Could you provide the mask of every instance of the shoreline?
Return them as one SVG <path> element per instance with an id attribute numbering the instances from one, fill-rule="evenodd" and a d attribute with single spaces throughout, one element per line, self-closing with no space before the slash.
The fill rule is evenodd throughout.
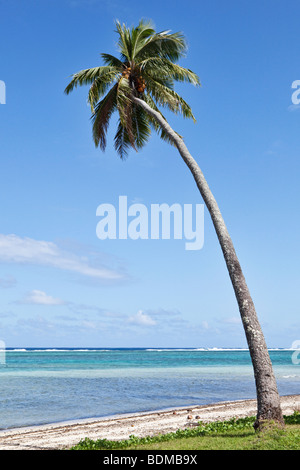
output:
<path id="1" fill-rule="evenodd" d="M 0 431 L 0 450 L 61 450 L 70 448 L 86 437 L 93 439 L 104 439 L 115 440 L 128 439 L 130 435 L 141 437 L 167 433 L 197 425 L 197 421 L 211 422 L 256 415 L 256 399 L 234 401 L 226 401 L 205 405 L 173 408 L 161 410 L 109 416 L 105 417 L 65 421 L 57 423 L 6 429 Z M 296 410 L 300 410 L 300 395 L 281 396 L 282 413 L 286 415 L 292 414 Z"/>

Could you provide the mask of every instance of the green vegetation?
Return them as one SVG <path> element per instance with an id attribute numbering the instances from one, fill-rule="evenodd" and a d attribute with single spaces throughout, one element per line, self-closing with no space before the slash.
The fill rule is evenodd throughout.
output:
<path id="1" fill-rule="evenodd" d="M 141 104 L 146 103 L 153 110 L 162 115 L 157 106 L 165 107 L 176 114 L 180 113 L 186 118 L 190 118 L 196 121 L 191 108 L 182 97 L 175 92 L 174 87 L 176 82 L 185 82 L 199 86 L 200 81 L 196 73 L 177 64 L 178 60 L 185 55 L 187 48 L 186 40 L 180 32 L 172 33 L 168 31 L 156 32 L 151 21 L 141 20 L 137 27 L 129 28 L 117 20 L 116 25 L 118 36 L 117 49 L 120 57 L 105 53 L 100 54 L 104 65 L 82 70 L 75 73 L 65 90 L 66 95 L 70 93 L 79 86 L 90 85 L 88 100 L 92 111 L 93 133 L 93 138 L 95 145 L 105 152 L 107 141 L 107 133 L 111 117 L 115 113 L 119 114 L 118 125 L 114 140 L 115 149 L 122 159 L 126 157 L 130 148 L 137 150 L 142 148 L 148 141 L 153 130 L 159 134 L 162 139 L 173 144 L 173 140 Z M 139 98 L 141 103 L 137 104 L 132 98 Z"/>
<path id="2" fill-rule="evenodd" d="M 148 437 L 139 438 L 133 435 L 128 440 L 112 441 L 105 439 L 101 439 L 94 441 L 87 438 L 71 449 L 74 450 L 176 450 L 298 450 L 300 447 L 300 413 L 295 411 L 293 415 L 288 416 L 284 416 L 285 424 L 285 428 L 280 428 L 276 426 L 258 433 L 254 431 L 253 425 L 255 421 L 256 417 L 250 417 L 206 424 L 199 422 L 197 427 L 181 430 L 171 433 Z"/>

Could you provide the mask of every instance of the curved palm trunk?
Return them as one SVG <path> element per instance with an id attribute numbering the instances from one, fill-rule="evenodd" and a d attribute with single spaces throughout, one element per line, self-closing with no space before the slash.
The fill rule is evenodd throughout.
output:
<path id="1" fill-rule="evenodd" d="M 196 162 L 190 154 L 183 141 L 158 112 L 154 110 L 144 101 L 132 95 L 132 100 L 141 107 L 156 120 L 173 141 L 184 161 L 190 170 L 193 176 L 212 219 L 223 253 L 236 297 L 253 365 L 255 378 L 257 397 L 257 419 L 254 427 L 258 429 L 264 420 L 273 420 L 282 424 L 284 423 L 280 404 L 280 400 L 269 354 L 260 324 L 257 317 L 256 311 L 231 239 L 217 203 L 207 183 L 201 170 Z"/>

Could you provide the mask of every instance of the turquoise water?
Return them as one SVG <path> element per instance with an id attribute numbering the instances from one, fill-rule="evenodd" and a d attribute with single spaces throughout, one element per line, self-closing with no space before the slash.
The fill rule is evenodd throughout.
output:
<path id="1" fill-rule="evenodd" d="M 0 366 L 0 429 L 103 416 L 184 406 L 207 404 L 222 401 L 255 398 L 253 371 L 248 351 L 241 350 L 135 349 L 68 349 L 60 350 L 30 349 L 18 350 L 5 350 L 5 359 Z M 293 364 L 292 357 L 293 351 L 287 350 L 270 351 L 280 395 L 300 394 L 300 365 Z"/>

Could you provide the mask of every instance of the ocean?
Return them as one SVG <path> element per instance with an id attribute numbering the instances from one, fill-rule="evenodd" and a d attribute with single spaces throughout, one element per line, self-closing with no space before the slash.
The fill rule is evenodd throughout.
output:
<path id="1" fill-rule="evenodd" d="M 26 348 L 24 349 L 7 349 L 0 365 L 0 429 L 35 425 L 74 420 L 172 408 L 208 404 L 218 402 L 256 398 L 253 371 L 248 350 L 164 349 L 42 349 Z M 300 394 L 300 367 L 291 350 L 269 350 L 277 381 L 280 395 Z"/>

